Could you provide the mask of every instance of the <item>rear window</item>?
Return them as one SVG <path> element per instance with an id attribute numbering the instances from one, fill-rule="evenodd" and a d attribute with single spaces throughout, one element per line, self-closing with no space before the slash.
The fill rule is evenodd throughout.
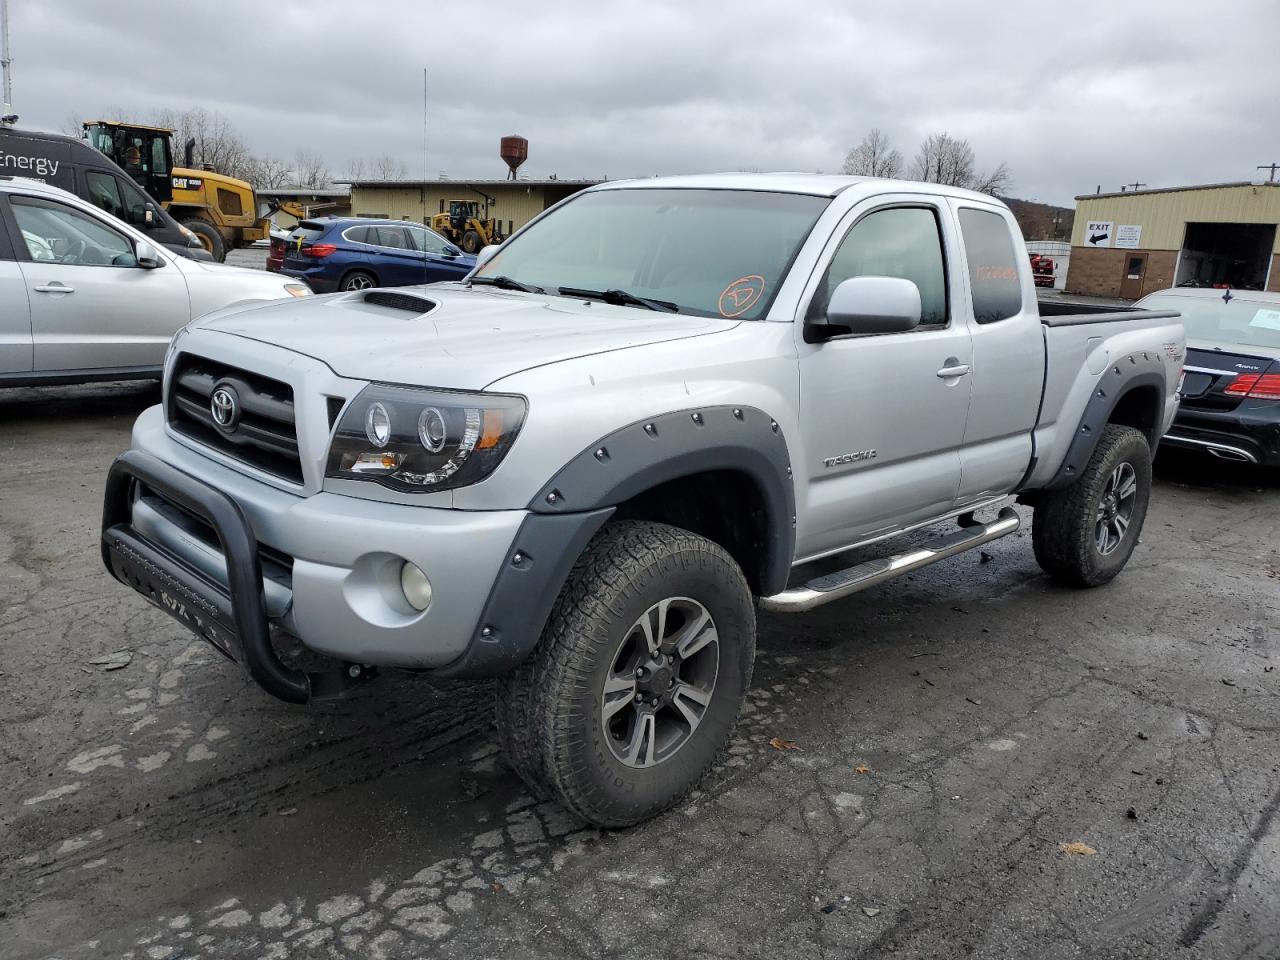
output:
<path id="1" fill-rule="evenodd" d="M 324 226 L 306 222 L 304 221 L 296 226 L 289 235 L 291 239 L 300 239 L 306 241 L 314 241 L 323 235 L 327 229 Z"/>
<path id="2" fill-rule="evenodd" d="M 1022 293 L 1017 257 L 1008 223 L 999 215 L 992 212 L 963 207 L 959 214 L 963 238 L 967 254 L 974 315 L 979 324 L 993 323 L 1020 314 L 1022 306 Z"/>
<path id="3" fill-rule="evenodd" d="M 1203 297 L 1179 296 L 1175 294 L 1155 294 L 1144 299 L 1136 305 L 1145 309 L 1179 311 L 1188 341 L 1206 342 L 1223 348 L 1252 347 L 1280 349 L 1280 300 L 1269 302 L 1250 300 L 1235 296 L 1228 300 L 1223 296 Z"/>

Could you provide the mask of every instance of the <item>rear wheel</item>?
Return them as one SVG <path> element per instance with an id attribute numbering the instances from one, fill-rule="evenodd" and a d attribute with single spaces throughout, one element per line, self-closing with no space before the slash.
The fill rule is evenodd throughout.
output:
<path id="1" fill-rule="evenodd" d="M 350 272 L 344 276 L 340 284 L 340 290 L 345 291 L 354 291 L 374 288 L 377 284 L 376 278 L 370 272 L 357 270 Z"/>
<path id="2" fill-rule="evenodd" d="M 1094 587 L 1111 581 L 1124 567 L 1137 544 L 1148 507 L 1151 489 L 1151 452 L 1145 436 L 1134 428 L 1112 424 L 1106 427 L 1081 477 L 1071 486 L 1048 493 L 1036 507 L 1033 520 L 1033 548 L 1039 565 L 1056 580 L 1073 586 Z"/>
<path id="3" fill-rule="evenodd" d="M 226 250 L 225 241 L 215 226 L 202 219 L 194 218 L 183 221 L 182 225 L 191 230 L 196 236 L 203 248 L 218 262 L 224 262 L 226 257 Z"/>
<path id="4" fill-rule="evenodd" d="M 718 544 L 678 528 L 647 522 L 622 522 L 605 529 L 579 559 L 554 608 L 537 651 L 500 685 L 497 718 L 501 741 L 514 768 L 537 794 L 555 798 L 582 818 L 604 827 L 626 827 L 650 818 L 680 801 L 707 772 L 729 737 L 751 678 L 756 625 L 751 594 L 739 567 Z"/>
<path id="5" fill-rule="evenodd" d="M 475 254 L 482 248 L 483 244 L 480 236 L 478 232 L 474 230 L 467 230 L 463 236 L 461 245 L 464 251 L 469 254 Z"/>

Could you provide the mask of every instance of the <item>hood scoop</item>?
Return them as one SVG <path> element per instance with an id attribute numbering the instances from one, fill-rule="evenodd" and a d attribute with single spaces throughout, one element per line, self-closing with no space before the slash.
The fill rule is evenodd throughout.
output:
<path id="1" fill-rule="evenodd" d="M 419 315 L 423 315 L 437 309 L 440 305 L 438 301 L 419 295 L 387 290 L 376 289 L 366 292 L 361 298 L 362 302 L 369 304 L 403 311 Z"/>

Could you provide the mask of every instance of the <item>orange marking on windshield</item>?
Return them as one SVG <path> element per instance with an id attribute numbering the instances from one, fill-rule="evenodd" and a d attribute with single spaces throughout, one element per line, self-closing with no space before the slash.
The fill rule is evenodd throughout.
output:
<path id="1" fill-rule="evenodd" d="M 726 287 L 719 297 L 718 308 L 721 315 L 727 318 L 735 318 L 747 312 L 763 295 L 766 283 L 765 279 L 759 275 L 748 275 L 735 280 Z"/>

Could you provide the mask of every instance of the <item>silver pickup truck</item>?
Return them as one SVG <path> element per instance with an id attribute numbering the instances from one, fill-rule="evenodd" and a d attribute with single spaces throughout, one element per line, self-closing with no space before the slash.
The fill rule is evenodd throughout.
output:
<path id="1" fill-rule="evenodd" d="M 727 740 L 752 675 L 756 610 L 804 611 L 1013 532 L 1020 523 L 1010 498 L 1034 507 L 1032 544 L 1041 567 L 1065 584 L 1096 587 L 1118 574 L 1136 545 L 1151 493 L 1151 455 L 1176 411 L 1185 337 L 1175 312 L 1041 314 L 1024 245 L 1008 208 L 988 196 L 927 184 L 809 175 L 720 175 L 605 184 L 571 197 L 483 256 L 469 279 L 426 287 L 379 289 L 220 311 L 180 330 L 167 353 L 162 404 L 143 413 L 107 481 L 101 551 L 108 570 L 239 664 L 269 693 L 293 703 L 341 695 L 385 667 L 408 668 L 450 678 L 498 677 L 497 725 L 510 762 L 532 787 L 601 826 L 631 825 L 676 803 L 701 778 Z M 956 529 L 931 536 L 923 529 L 951 519 Z M 829 572 L 855 548 L 861 561 Z"/>

